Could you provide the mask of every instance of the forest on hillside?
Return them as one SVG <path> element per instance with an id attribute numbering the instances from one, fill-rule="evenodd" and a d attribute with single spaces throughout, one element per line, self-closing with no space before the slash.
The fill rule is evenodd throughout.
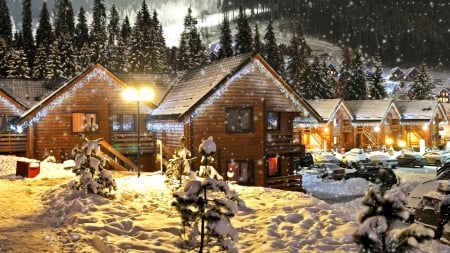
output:
<path id="1" fill-rule="evenodd" d="M 376 0 L 354 0 L 350 1 L 318 0 L 311 1 L 299 0 L 267 0 L 263 1 L 253 0 L 217 0 L 222 1 L 219 5 L 223 12 L 234 12 L 240 5 L 251 10 L 252 18 L 259 19 L 265 19 L 269 18 L 280 21 L 287 28 L 292 27 L 292 22 L 301 22 L 306 35 L 316 37 L 338 45 L 342 47 L 347 46 L 354 48 L 360 48 L 368 55 L 372 56 L 380 54 L 384 64 L 392 66 L 416 66 L 423 62 L 432 67 L 450 67 L 450 22 L 447 18 L 450 3 L 446 1 Z"/>

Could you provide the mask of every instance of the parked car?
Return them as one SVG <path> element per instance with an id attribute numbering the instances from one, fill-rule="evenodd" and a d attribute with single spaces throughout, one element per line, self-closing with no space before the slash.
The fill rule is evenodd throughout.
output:
<path id="1" fill-rule="evenodd" d="M 369 154 L 370 162 L 371 165 L 378 165 L 384 167 L 391 168 L 395 168 L 398 166 L 398 162 L 397 158 L 393 157 L 386 153 L 378 151 L 374 151 Z"/>
<path id="2" fill-rule="evenodd" d="M 356 169 L 348 169 L 346 172 L 346 179 L 351 178 L 355 178 L 360 177 L 372 182 L 375 182 L 380 168 L 379 166 L 373 166 L 369 165 L 371 166 L 362 166 Z"/>
<path id="3" fill-rule="evenodd" d="M 365 153 L 363 149 L 358 148 L 354 148 L 344 154 L 341 158 L 341 164 L 343 167 L 352 168 L 356 168 L 370 164 L 370 158 L 367 153 Z"/>
<path id="4" fill-rule="evenodd" d="M 450 152 L 445 151 L 433 150 L 432 151 L 428 151 L 423 154 L 423 155 L 426 159 L 428 163 L 428 165 L 435 165 L 438 167 L 450 161 Z"/>
<path id="5" fill-rule="evenodd" d="M 450 178 L 450 162 L 447 162 L 441 167 L 436 170 L 436 179 L 441 180 L 449 180 Z"/>
<path id="6" fill-rule="evenodd" d="M 313 163 L 314 165 L 314 159 L 311 153 L 309 152 L 307 152 L 297 158 L 295 162 L 296 163 L 296 167 L 300 169 L 303 168 L 311 166 Z"/>
<path id="7" fill-rule="evenodd" d="M 446 240 L 450 240 L 450 231 L 446 228 L 444 231 L 444 226 L 448 225 L 450 218 L 450 180 L 440 180 L 437 188 L 424 194 L 421 199 L 414 211 L 414 222 L 434 230 L 436 239 L 440 238 L 443 236 Z"/>
<path id="8" fill-rule="evenodd" d="M 314 164 L 317 163 L 332 163 L 338 165 L 340 165 L 340 161 L 337 157 L 330 153 L 319 153 L 321 154 L 314 155 Z"/>
<path id="9" fill-rule="evenodd" d="M 313 174 L 317 174 L 320 178 L 324 179 L 325 178 L 327 179 L 340 180 L 345 178 L 345 168 L 340 167 L 340 166 L 333 163 L 315 163 L 306 171 Z"/>
<path id="10" fill-rule="evenodd" d="M 428 164 L 428 163 L 425 157 L 422 155 L 418 153 L 404 153 L 397 156 L 398 164 L 398 166 L 411 167 L 423 167 Z"/>

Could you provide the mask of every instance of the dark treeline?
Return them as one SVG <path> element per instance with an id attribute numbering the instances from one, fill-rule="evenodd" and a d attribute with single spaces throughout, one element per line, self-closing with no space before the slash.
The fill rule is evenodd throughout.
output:
<path id="1" fill-rule="evenodd" d="M 448 13 L 450 2 L 443 0 L 431 1 L 391 0 L 355 0 L 351 1 L 317 0 L 312 1 L 298 0 L 268 0 L 264 1 L 250 0 L 219 0 L 219 5 L 224 12 L 232 11 L 241 6 L 250 10 L 253 18 L 262 18 L 269 16 L 274 19 L 282 18 L 282 20 L 296 20 L 301 22 L 307 35 L 317 37 L 339 45 L 343 47 L 362 48 L 364 52 L 370 55 L 380 55 L 386 65 L 412 66 L 425 62 L 431 67 L 450 66 L 450 39 Z"/>

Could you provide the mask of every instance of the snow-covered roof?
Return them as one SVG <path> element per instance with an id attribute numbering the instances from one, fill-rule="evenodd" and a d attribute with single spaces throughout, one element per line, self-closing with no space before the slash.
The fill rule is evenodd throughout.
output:
<path id="1" fill-rule="evenodd" d="M 319 115 L 321 119 L 327 123 L 334 118 L 335 115 L 341 106 L 347 107 L 346 106 L 346 105 L 342 103 L 344 99 L 309 99 L 311 100 L 307 100 L 307 102 Z M 348 108 L 344 108 L 344 109 L 348 111 Z M 350 112 L 349 111 L 349 116 L 351 116 Z"/>
<path id="2" fill-rule="evenodd" d="M 350 108 L 351 111 L 354 115 L 354 121 L 374 121 L 381 122 L 386 116 L 390 109 L 392 105 L 392 100 L 346 100 L 346 102 Z"/>
<path id="3" fill-rule="evenodd" d="M 428 100 L 401 100 L 395 102 L 402 116 L 402 121 L 413 120 L 417 121 L 418 120 L 422 120 L 429 121 L 433 119 L 438 111 L 443 108 L 437 100 L 430 99 Z"/>

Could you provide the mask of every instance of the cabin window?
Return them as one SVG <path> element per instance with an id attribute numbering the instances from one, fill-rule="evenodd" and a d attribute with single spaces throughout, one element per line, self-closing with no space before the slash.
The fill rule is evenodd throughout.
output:
<path id="1" fill-rule="evenodd" d="M 116 114 L 112 116 L 112 123 L 113 131 L 116 132 L 135 132 L 136 126 L 135 121 L 136 123 L 135 116 L 136 115 L 130 114 Z"/>
<path id="2" fill-rule="evenodd" d="M 268 177 L 271 177 L 280 176 L 281 172 L 280 168 L 281 162 L 281 158 L 277 156 L 272 156 L 274 157 L 270 157 L 267 159 Z"/>
<path id="3" fill-rule="evenodd" d="M 253 183 L 252 177 L 253 173 L 252 162 L 248 160 L 243 160 L 245 161 L 228 161 L 227 164 L 227 175 L 226 173 L 227 180 L 230 180 L 235 181 L 240 184 L 249 184 Z"/>
<path id="4" fill-rule="evenodd" d="M 229 133 L 234 133 L 251 132 L 252 130 L 252 108 L 250 107 L 228 107 L 230 108 L 226 108 L 226 131 Z"/>
<path id="5" fill-rule="evenodd" d="M 77 113 L 72 113 L 72 124 L 73 132 L 77 133 L 84 132 L 85 132 L 87 123 L 88 124 L 91 124 L 91 119 L 92 121 L 92 123 L 97 124 L 96 115 L 95 113 L 89 113 L 75 112 Z"/>
<path id="6" fill-rule="evenodd" d="M 17 116 L 9 116 L 3 115 L 5 116 L 0 116 L 0 131 L 3 132 L 10 132 L 14 131 L 16 127 L 16 123 L 19 117 Z"/>
<path id="7" fill-rule="evenodd" d="M 280 128 L 280 116 L 279 112 L 268 112 L 267 115 L 267 129 L 270 130 L 279 130 Z"/>

